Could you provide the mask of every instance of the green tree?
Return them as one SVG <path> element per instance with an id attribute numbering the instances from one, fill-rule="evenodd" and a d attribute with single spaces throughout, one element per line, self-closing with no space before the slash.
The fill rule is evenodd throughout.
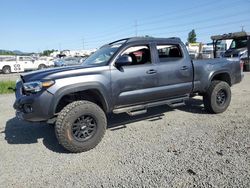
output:
<path id="1" fill-rule="evenodd" d="M 188 43 L 195 43 L 196 41 L 196 34 L 194 29 L 192 29 L 188 34 L 188 40 L 187 38 Z"/>
<path id="2" fill-rule="evenodd" d="M 0 55 L 14 55 L 16 54 L 10 51 L 0 50 Z"/>
<path id="3" fill-rule="evenodd" d="M 48 56 L 56 50 L 53 49 L 51 50 L 45 50 L 40 54 L 43 56 Z"/>

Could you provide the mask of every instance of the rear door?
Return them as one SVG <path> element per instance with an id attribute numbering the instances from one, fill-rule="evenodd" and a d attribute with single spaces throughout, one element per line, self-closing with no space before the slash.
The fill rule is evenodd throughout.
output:
<path id="1" fill-rule="evenodd" d="M 191 61 L 189 56 L 184 55 L 188 52 L 184 50 L 185 47 L 180 45 L 177 43 L 164 43 L 158 44 L 156 43 L 154 47 L 155 53 L 156 55 L 155 60 L 157 64 L 158 80 L 158 88 L 159 92 L 155 96 L 159 99 L 166 99 L 184 96 L 189 95 L 192 90 L 193 80 L 193 69 Z"/>
<path id="2" fill-rule="evenodd" d="M 129 55 L 133 59 L 133 63 L 122 67 L 118 68 L 114 66 L 111 66 L 111 75 L 112 85 L 111 83 L 113 99 L 113 104 L 116 108 L 124 106 L 131 105 L 148 102 L 153 100 L 154 98 L 155 89 L 157 85 L 157 73 L 155 64 L 154 64 L 151 52 L 151 49 L 149 45 L 132 45 L 126 48 L 119 56 L 124 54 Z"/>

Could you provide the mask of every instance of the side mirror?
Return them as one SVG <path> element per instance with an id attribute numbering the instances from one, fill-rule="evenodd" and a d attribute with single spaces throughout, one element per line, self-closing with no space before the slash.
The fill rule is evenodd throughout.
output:
<path id="1" fill-rule="evenodd" d="M 119 57 L 116 62 L 115 65 L 119 67 L 127 65 L 129 65 L 133 62 L 132 57 L 131 57 L 128 55 L 124 55 L 120 57 Z"/>

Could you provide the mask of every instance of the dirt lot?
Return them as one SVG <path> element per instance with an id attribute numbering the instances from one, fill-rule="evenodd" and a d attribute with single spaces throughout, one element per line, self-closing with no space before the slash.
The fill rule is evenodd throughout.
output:
<path id="1" fill-rule="evenodd" d="M 14 100 L 14 95 L 0 95 L 0 102 L 0 187 L 110 187 L 237 187 L 250 187 L 250 74 L 246 72 L 244 81 L 232 88 L 232 99 L 230 107 L 225 113 L 217 115 L 208 114 L 204 111 L 201 98 L 194 98 L 184 107 L 176 109 L 171 109 L 165 106 L 151 109 L 147 115 L 131 118 L 126 115 L 116 116 L 110 119 L 107 132 L 101 143 L 94 149 L 88 152 L 79 154 L 71 154 L 64 150 L 57 142 L 54 132 L 53 127 L 42 123 L 36 124 L 21 122 L 14 118 L 14 111 L 12 107 Z"/>

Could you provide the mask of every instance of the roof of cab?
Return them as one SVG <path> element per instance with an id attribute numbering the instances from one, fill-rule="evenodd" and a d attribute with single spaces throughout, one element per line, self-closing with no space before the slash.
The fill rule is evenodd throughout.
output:
<path id="1" fill-rule="evenodd" d="M 135 42 L 152 41 L 159 41 L 157 42 L 163 41 L 167 41 L 165 40 L 169 41 L 170 40 L 174 42 L 174 41 L 177 42 L 181 42 L 181 39 L 177 37 L 163 38 L 146 37 L 145 37 L 133 37 L 129 38 L 126 38 L 115 41 L 114 41 L 108 44 L 111 45 L 116 43 L 120 43 L 121 41 L 121 44 L 124 40 L 124 43 Z"/>
<path id="2" fill-rule="evenodd" d="M 112 42 L 104 45 L 102 46 L 101 47 L 101 48 L 106 47 L 112 45 L 120 44 L 121 45 L 128 43 L 139 42 L 170 42 L 170 41 L 174 43 L 181 43 L 181 39 L 177 37 L 162 38 L 148 37 L 132 37 L 128 38 L 125 38 L 118 40 Z"/>

